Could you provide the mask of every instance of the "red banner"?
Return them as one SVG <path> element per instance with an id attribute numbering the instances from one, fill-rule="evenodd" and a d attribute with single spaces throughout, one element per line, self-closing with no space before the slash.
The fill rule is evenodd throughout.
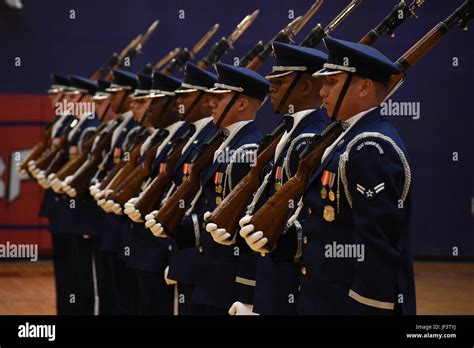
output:
<path id="1" fill-rule="evenodd" d="M 16 172 L 15 167 L 34 145 L 38 142 L 47 122 L 52 119 L 53 112 L 47 96 L 31 95 L 13 95 L 2 94 L 0 98 L 0 238 L 0 245 L 7 242 L 21 244 L 37 244 L 41 255 L 49 254 L 51 249 L 50 235 L 47 231 L 48 223 L 47 219 L 40 218 L 38 214 L 44 190 L 33 180 L 21 179 Z"/>

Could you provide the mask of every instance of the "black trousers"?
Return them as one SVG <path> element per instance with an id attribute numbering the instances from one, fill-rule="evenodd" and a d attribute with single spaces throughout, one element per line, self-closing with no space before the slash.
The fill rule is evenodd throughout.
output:
<path id="1" fill-rule="evenodd" d="M 57 315 L 94 315 L 95 296 L 93 274 L 93 241 L 90 239 L 86 239 L 79 235 L 56 234 L 52 234 L 52 249 L 54 271 L 56 287 L 56 293 Z"/>
<path id="2" fill-rule="evenodd" d="M 138 292 L 137 300 L 138 314 L 143 315 L 173 315 L 174 291 L 174 286 L 167 285 L 163 277 L 162 273 L 151 272 L 139 270 L 134 270 L 138 281 Z"/>

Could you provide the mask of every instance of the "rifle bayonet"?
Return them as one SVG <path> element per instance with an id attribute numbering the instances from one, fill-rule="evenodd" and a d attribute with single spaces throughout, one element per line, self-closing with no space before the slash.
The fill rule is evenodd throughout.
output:
<path id="1" fill-rule="evenodd" d="M 190 53 L 193 58 L 206 44 L 212 36 L 216 33 L 220 26 L 217 22 L 216 24 L 212 26 L 208 32 L 197 42 L 193 48 Z"/>
<path id="2" fill-rule="evenodd" d="M 297 23 L 292 31 L 292 36 L 295 36 L 307 23 L 314 15 L 319 9 L 323 3 L 323 0 L 317 0 L 310 8 L 302 17 Z"/>

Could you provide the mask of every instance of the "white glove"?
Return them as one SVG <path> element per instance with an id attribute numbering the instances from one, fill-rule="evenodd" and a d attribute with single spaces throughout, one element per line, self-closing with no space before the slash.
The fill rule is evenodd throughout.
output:
<path id="1" fill-rule="evenodd" d="M 247 304 L 242 303 L 237 301 L 233 303 L 228 312 L 231 316 L 238 315 L 260 315 L 257 313 L 253 312 L 253 305 Z"/>
<path id="2" fill-rule="evenodd" d="M 65 192 L 72 198 L 75 198 L 77 194 L 76 190 L 68 185 L 68 189 L 69 187 L 68 191 Z"/>
<path id="3" fill-rule="evenodd" d="M 113 208 L 113 207 L 115 203 L 114 201 L 109 199 L 110 200 L 106 200 L 105 205 L 104 203 L 103 209 L 107 211 L 108 212 L 112 212 Z"/>
<path id="4" fill-rule="evenodd" d="M 18 166 L 17 165 L 16 170 L 20 177 L 25 179 L 29 177 L 29 175 L 28 171 L 24 169 L 20 169 L 20 166 Z"/>
<path id="5" fill-rule="evenodd" d="M 50 184 L 48 180 L 46 179 L 44 171 L 42 171 L 37 177 L 38 182 L 40 186 L 41 186 L 45 189 L 48 189 L 50 186 Z"/>
<path id="6" fill-rule="evenodd" d="M 96 201 L 97 201 L 103 198 L 104 196 L 104 191 L 102 190 L 98 190 L 98 192 L 97 190 L 93 196 Z"/>
<path id="7" fill-rule="evenodd" d="M 111 209 L 116 215 L 123 215 L 122 207 L 118 203 L 114 203 Z"/>
<path id="8" fill-rule="evenodd" d="M 158 214 L 158 210 L 155 210 L 145 216 L 145 221 L 154 220 L 157 214 Z"/>
<path id="9" fill-rule="evenodd" d="M 36 177 L 37 181 L 44 180 L 46 179 L 45 172 L 46 171 L 42 170 L 38 172 L 37 171 Z"/>
<path id="10" fill-rule="evenodd" d="M 98 206 L 102 208 L 105 212 L 106 211 L 104 207 L 104 206 L 106 202 L 107 201 L 103 198 L 97 201 Z"/>
<path id="11" fill-rule="evenodd" d="M 145 226 L 151 230 L 152 234 L 156 237 L 166 238 L 167 237 L 161 224 L 157 222 L 153 219 L 149 220 L 145 223 Z"/>
<path id="12" fill-rule="evenodd" d="M 35 167 L 32 172 L 32 174 L 36 179 L 38 176 L 41 172 L 41 170 L 40 169 Z"/>
<path id="13" fill-rule="evenodd" d="M 268 240 L 266 237 L 263 237 L 263 232 L 260 231 L 254 232 L 254 225 L 248 223 L 251 221 L 252 216 L 246 215 L 238 222 L 241 227 L 240 234 L 245 240 L 251 249 L 262 254 L 263 255 L 270 252 L 263 247 L 267 244 Z"/>
<path id="14" fill-rule="evenodd" d="M 141 214 L 139 210 L 135 209 L 134 203 L 138 200 L 138 197 L 133 197 L 135 198 L 132 198 L 124 204 L 125 210 L 124 208 L 124 213 L 128 215 L 131 220 L 138 223 L 139 222 L 144 222 L 142 218 Z"/>
<path id="15" fill-rule="evenodd" d="M 61 182 L 58 178 L 54 178 L 51 182 L 51 186 L 53 190 L 57 193 L 61 193 L 62 191 L 62 180 Z"/>
<path id="16" fill-rule="evenodd" d="M 164 278 L 167 285 L 172 285 L 177 284 L 177 281 L 176 281 L 172 279 L 168 278 L 169 266 L 167 266 L 164 271 Z"/>
<path id="17" fill-rule="evenodd" d="M 100 183 L 99 183 L 92 185 L 89 187 L 90 194 L 93 198 L 94 197 L 96 193 L 100 191 L 99 189 Z"/>
<path id="18" fill-rule="evenodd" d="M 235 244 L 236 238 L 236 233 L 232 239 L 228 239 L 231 235 L 223 228 L 217 228 L 217 225 L 213 223 L 207 223 L 206 226 L 206 230 L 210 233 L 212 237 L 215 242 L 224 245 L 230 245 Z M 211 214 L 210 212 L 206 212 L 204 215 L 204 220 L 206 220 Z"/>
<path id="19" fill-rule="evenodd" d="M 144 222 L 142 218 L 141 217 L 141 213 L 137 210 L 135 210 L 135 211 L 128 215 L 131 220 L 138 223 L 140 222 Z"/>

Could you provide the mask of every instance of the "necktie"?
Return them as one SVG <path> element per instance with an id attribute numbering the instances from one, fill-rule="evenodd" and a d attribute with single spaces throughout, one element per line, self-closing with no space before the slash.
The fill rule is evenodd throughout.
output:
<path id="1" fill-rule="evenodd" d="M 286 114 L 288 115 L 284 115 L 283 120 L 283 121 L 285 124 L 285 128 L 287 132 L 290 132 L 292 128 L 294 123 L 294 119 L 293 116 Z"/>

